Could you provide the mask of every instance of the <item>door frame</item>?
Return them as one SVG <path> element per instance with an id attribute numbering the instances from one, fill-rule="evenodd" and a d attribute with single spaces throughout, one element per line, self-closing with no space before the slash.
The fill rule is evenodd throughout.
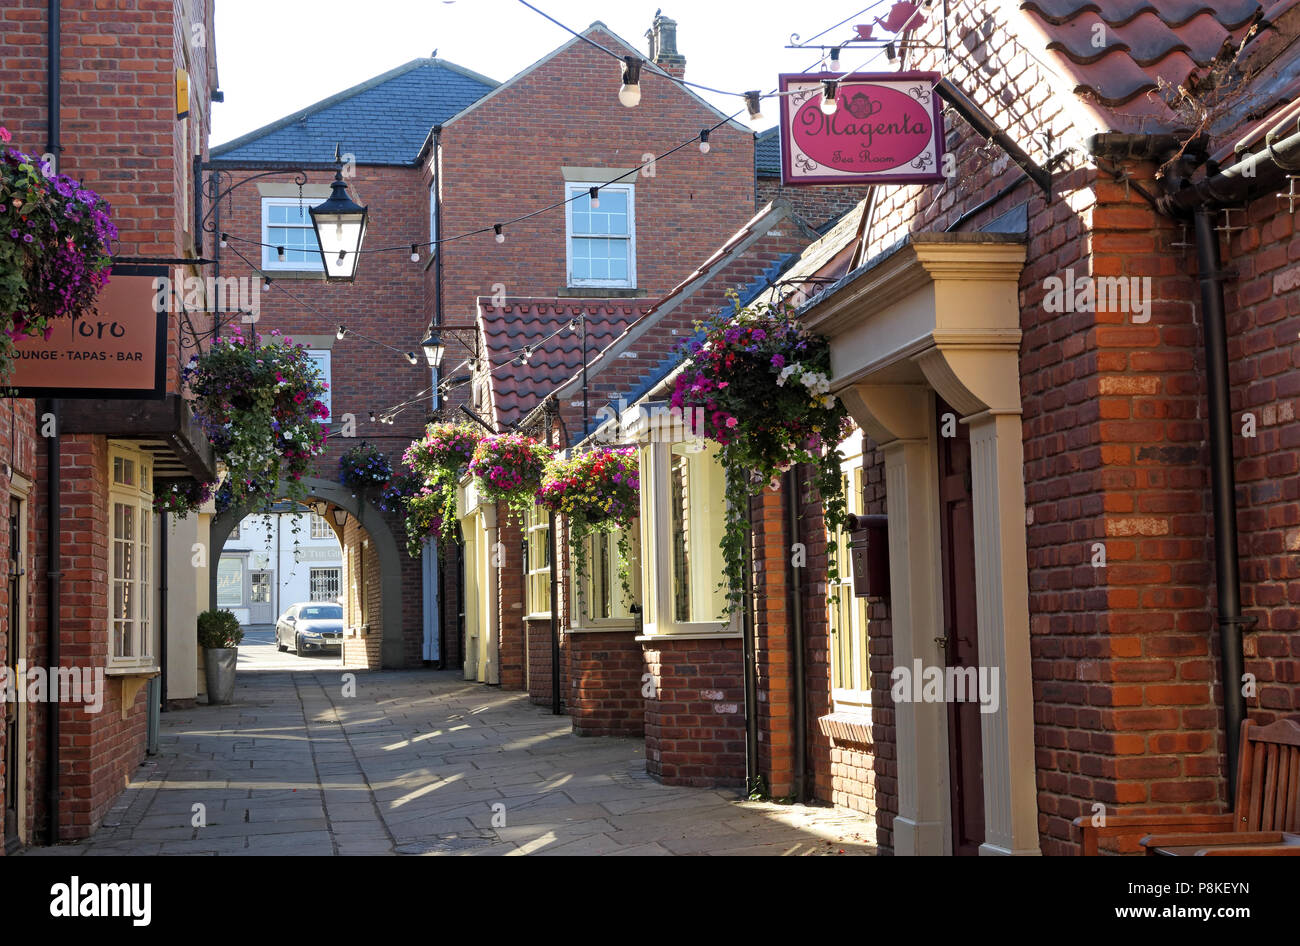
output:
<path id="1" fill-rule="evenodd" d="M 16 668 L 19 661 L 26 659 L 30 628 L 27 620 L 29 599 L 28 571 L 26 564 L 29 552 L 28 529 L 32 481 L 14 470 L 11 474 L 10 496 L 20 504 L 18 534 L 21 546 L 18 558 L 10 549 L 10 559 L 19 561 L 18 601 L 9 603 L 10 622 L 16 613 L 21 619 L 21 626 L 16 636 L 18 653 L 5 657 L 11 668 Z M 18 739 L 16 790 L 16 802 L 13 809 L 16 822 L 11 836 L 7 819 L 0 841 L 8 850 L 10 837 L 15 839 L 19 847 L 27 845 L 27 789 L 28 771 L 26 745 L 30 724 L 27 700 L 18 700 L 15 707 L 17 718 L 15 732 Z"/>

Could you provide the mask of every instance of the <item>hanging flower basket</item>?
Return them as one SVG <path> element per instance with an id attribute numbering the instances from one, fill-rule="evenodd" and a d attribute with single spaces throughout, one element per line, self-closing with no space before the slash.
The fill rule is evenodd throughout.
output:
<path id="1" fill-rule="evenodd" d="M 583 579 L 587 576 L 586 539 L 594 533 L 618 531 L 618 569 L 625 595 L 631 596 L 629 573 L 630 530 L 638 512 L 639 496 L 639 475 L 637 449 L 632 447 L 617 447 L 575 454 L 567 458 L 554 457 L 546 466 L 537 499 L 547 509 L 564 517 L 568 528 L 568 540 L 577 575 Z"/>
<path id="2" fill-rule="evenodd" d="M 12 137 L 6 128 L 0 126 L 0 378 L 9 376 L 15 352 L 14 341 L 24 336 L 48 336 L 54 319 L 77 317 L 93 311 L 95 298 L 108 279 L 111 243 L 118 235 L 110 216 L 110 207 L 103 198 L 64 175 L 47 176 L 42 161 L 7 146 Z"/>
<path id="3" fill-rule="evenodd" d="M 339 461 L 339 481 L 351 490 L 364 491 L 383 487 L 392 478 L 392 467 L 387 457 L 377 448 L 364 441 L 344 452 Z"/>
<path id="4" fill-rule="evenodd" d="M 201 482 L 192 478 L 183 479 L 154 479 L 154 511 L 160 513 L 170 513 L 182 519 L 199 509 L 213 497 L 213 483 Z"/>
<path id="5" fill-rule="evenodd" d="M 475 477 L 483 496 L 490 501 L 505 501 L 511 512 L 522 516 L 534 505 L 546 464 L 553 454 L 552 449 L 538 440 L 518 433 L 485 436 L 478 444 L 467 471 Z"/>
<path id="6" fill-rule="evenodd" d="M 382 510 L 403 515 L 407 537 L 407 552 L 413 558 L 418 557 L 426 540 L 430 538 L 440 542 L 442 535 L 442 510 L 444 498 L 440 489 L 428 484 L 423 475 L 413 472 L 399 472 L 391 478 L 378 499 L 378 505 Z"/>
<path id="7" fill-rule="evenodd" d="M 458 517 L 457 502 L 457 485 L 464 469 L 472 458 L 476 447 L 484 435 L 476 428 L 466 424 L 444 422 L 428 425 L 424 438 L 412 442 L 403 455 L 403 463 L 422 477 L 424 484 L 436 489 L 442 500 L 441 519 L 448 522 L 455 522 Z"/>
<path id="8" fill-rule="evenodd" d="M 304 347 L 273 330 L 269 337 L 243 337 L 236 328 L 231 335 L 214 340 L 212 348 L 192 358 L 182 375 L 189 387 L 196 416 L 228 472 L 218 496 L 223 503 L 265 512 L 281 497 L 303 502 L 307 492 L 300 479 L 310 471 L 312 459 L 324 451 L 325 434 L 318 420 L 329 414 L 319 397 L 327 390 Z"/>
<path id="9" fill-rule="evenodd" d="M 733 309 L 700 325 L 702 336 L 687 344 L 683 369 L 677 378 L 671 404 L 689 418 L 702 420 L 702 434 L 719 444 L 725 475 L 727 510 L 722 548 L 731 610 L 740 604 L 743 592 L 745 542 L 748 534 L 748 500 L 798 462 L 816 466 L 815 483 L 823 503 L 827 527 L 834 532 L 845 524 L 846 506 L 837 446 L 851 427 L 846 410 L 829 391 L 830 354 L 828 341 L 803 329 L 786 306 L 761 303 L 743 309 L 733 292 Z M 831 581 L 839 576 L 833 542 L 828 547 L 828 568 Z"/>

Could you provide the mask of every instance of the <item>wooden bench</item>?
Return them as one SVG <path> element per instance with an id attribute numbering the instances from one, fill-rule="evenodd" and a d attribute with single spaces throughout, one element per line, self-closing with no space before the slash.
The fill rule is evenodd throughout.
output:
<path id="1" fill-rule="evenodd" d="M 1082 855 L 1097 856 L 1101 838 L 1116 838 L 1121 853 L 1151 852 L 1158 847 L 1204 847 L 1195 854 L 1222 855 L 1228 848 L 1239 854 L 1247 850 L 1260 854 L 1291 856 L 1280 836 L 1283 832 L 1300 833 L 1300 717 L 1288 717 L 1262 727 L 1249 719 L 1242 722 L 1241 752 L 1234 812 L 1227 814 L 1176 814 L 1118 815 L 1105 818 L 1105 826 L 1094 826 L 1087 815 L 1072 821 L 1082 834 Z"/>

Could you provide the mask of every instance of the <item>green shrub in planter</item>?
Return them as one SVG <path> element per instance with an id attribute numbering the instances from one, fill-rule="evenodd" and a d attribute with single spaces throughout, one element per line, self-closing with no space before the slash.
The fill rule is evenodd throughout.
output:
<path id="1" fill-rule="evenodd" d="M 197 619 L 198 643 L 200 650 L 236 648 L 242 640 L 243 633 L 235 616 L 228 610 L 213 609 L 200 613 Z"/>

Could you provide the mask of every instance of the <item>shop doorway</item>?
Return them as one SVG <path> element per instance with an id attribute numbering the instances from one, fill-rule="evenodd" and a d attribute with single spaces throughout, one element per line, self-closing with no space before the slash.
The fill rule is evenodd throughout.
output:
<path id="1" fill-rule="evenodd" d="M 971 455 L 968 425 L 959 422 L 959 414 L 937 397 L 939 496 L 944 608 L 943 651 L 945 667 L 979 667 Z M 947 711 L 953 854 L 977 855 L 985 837 L 980 704 L 976 701 L 947 701 Z"/>

